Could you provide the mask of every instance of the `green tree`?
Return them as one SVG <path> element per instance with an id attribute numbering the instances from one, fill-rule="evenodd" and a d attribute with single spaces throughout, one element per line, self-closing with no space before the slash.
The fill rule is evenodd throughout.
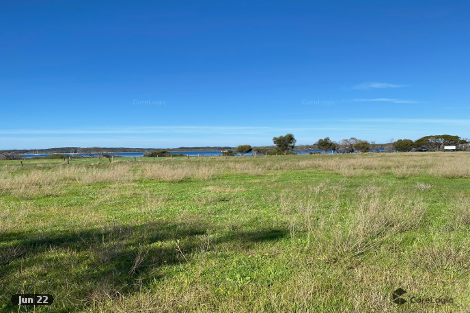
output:
<path id="1" fill-rule="evenodd" d="M 459 136 L 447 135 L 442 135 L 440 136 L 442 140 L 441 149 L 445 148 L 444 147 L 444 146 L 451 145 L 457 145 L 459 144 L 461 139 Z"/>
<path id="2" fill-rule="evenodd" d="M 248 153 L 252 151 L 252 147 L 249 145 L 239 145 L 236 149 L 236 151 L 242 155 L 243 157 L 245 153 Z"/>
<path id="3" fill-rule="evenodd" d="M 325 153 L 329 150 L 336 150 L 337 144 L 332 141 L 331 141 L 329 137 L 327 137 L 323 139 L 319 139 L 315 144 L 318 148 L 323 150 L 323 154 L 327 154 Z"/>
<path id="4" fill-rule="evenodd" d="M 399 139 L 393 143 L 393 145 L 396 151 L 401 152 L 408 152 L 414 147 L 414 143 L 412 140 L 408 139 Z"/>
<path id="5" fill-rule="evenodd" d="M 295 146 L 296 140 L 292 134 L 287 134 L 284 136 L 274 137 L 273 139 L 273 143 L 277 146 L 277 150 L 281 151 L 285 156 L 289 152 L 293 150 Z"/>
<path id="6" fill-rule="evenodd" d="M 434 135 L 422 137 L 415 141 L 414 146 L 416 148 L 422 148 L 426 147 L 431 149 L 438 150 L 443 149 L 445 145 L 458 145 L 460 141 L 460 137 L 451 135 L 443 134 L 445 135 Z"/>
<path id="7" fill-rule="evenodd" d="M 369 142 L 364 140 L 360 140 L 354 144 L 354 149 L 357 150 L 362 153 L 369 152 L 371 147 L 370 143 Z"/>

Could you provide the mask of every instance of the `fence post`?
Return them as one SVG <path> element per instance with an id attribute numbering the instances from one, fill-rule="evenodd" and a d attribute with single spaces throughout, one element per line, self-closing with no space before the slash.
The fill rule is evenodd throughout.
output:
<path id="1" fill-rule="evenodd" d="M 24 162 L 20 161 L 21 163 L 21 167 L 23 167 L 23 163 Z"/>
<path id="2" fill-rule="evenodd" d="M 189 153 L 187 156 L 187 159 L 189 159 Z"/>

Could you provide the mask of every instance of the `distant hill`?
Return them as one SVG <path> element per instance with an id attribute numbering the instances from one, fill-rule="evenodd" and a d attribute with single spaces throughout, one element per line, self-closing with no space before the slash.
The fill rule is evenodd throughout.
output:
<path id="1" fill-rule="evenodd" d="M 0 153 L 25 154 L 42 154 L 65 153 L 79 153 L 84 152 L 85 148 L 88 151 L 95 149 L 96 150 L 115 153 L 120 152 L 148 152 L 164 150 L 171 151 L 220 151 L 230 149 L 236 149 L 233 147 L 190 147 L 168 148 L 136 148 L 114 147 L 96 147 L 92 148 L 70 147 L 64 147 L 41 149 L 26 149 L 0 150 Z"/>

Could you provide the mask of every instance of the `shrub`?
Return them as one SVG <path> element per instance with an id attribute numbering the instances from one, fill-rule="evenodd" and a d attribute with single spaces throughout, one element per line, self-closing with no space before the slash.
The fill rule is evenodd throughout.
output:
<path id="1" fill-rule="evenodd" d="M 160 150 L 162 151 L 156 151 L 144 154 L 144 157 L 170 157 L 171 155 L 171 153 L 165 150 Z"/>
<path id="2" fill-rule="evenodd" d="M 232 156 L 236 155 L 236 152 L 232 150 L 226 150 L 222 152 L 223 156 Z"/>
<path id="3" fill-rule="evenodd" d="M 264 154 L 264 155 L 268 154 L 269 150 L 267 147 L 261 147 L 253 149 L 253 151 L 260 154 Z"/>

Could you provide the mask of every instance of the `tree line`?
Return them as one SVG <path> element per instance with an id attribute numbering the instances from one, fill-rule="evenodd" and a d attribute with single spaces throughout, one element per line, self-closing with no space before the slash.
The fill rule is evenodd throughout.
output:
<path id="1" fill-rule="evenodd" d="M 445 146 L 455 146 L 459 151 L 467 150 L 470 144 L 470 139 L 452 135 L 445 134 L 443 135 L 431 135 L 422 137 L 416 140 L 407 139 L 391 140 L 386 144 L 378 144 L 353 137 L 337 141 L 333 141 L 328 137 L 320 139 L 311 145 L 302 145 L 301 150 L 309 150 L 320 149 L 325 153 L 328 151 L 333 151 L 339 153 L 365 153 L 382 146 L 387 152 L 432 151 L 443 151 Z M 253 151 L 255 154 L 270 155 L 281 155 L 296 154 L 293 152 L 297 141 L 293 134 L 289 133 L 283 136 L 273 137 L 273 142 L 274 146 L 268 147 L 256 147 L 254 148 L 250 145 L 240 145 L 234 149 L 229 147 L 213 147 L 210 149 L 224 149 L 221 154 L 227 156 L 232 156 L 240 153 L 242 156 Z M 131 148 L 101 148 L 97 147 L 89 148 L 82 148 L 68 147 L 66 148 L 54 148 L 62 151 L 67 150 L 68 153 L 77 153 L 87 154 L 91 157 L 111 157 L 110 152 L 116 151 L 123 152 L 138 151 L 143 149 Z M 14 151 L 0 151 L 0 160 L 18 160 L 24 158 L 18 149 Z M 145 156 L 153 157 L 162 156 L 171 156 L 170 151 L 184 149 L 182 148 L 165 150 L 157 149 L 147 149 L 153 152 L 148 152 Z M 197 147 L 198 148 L 208 149 L 211 147 Z M 189 150 L 193 148 L 184 147 Z M 28 152 L 36 150 L 25 150 Z"/>
<path id="2" fill-rule="evenodd" d="M 381 146 L 388 152 L 430 151 L 435 151 L 444 150 L 445 146 L 455 146 L 459 151 L 467 150 L 470 143 L 469 139 L 464 138 L 454 135 L 445 135 L 433 135 L 422 137 L 414 141 L 410 139 L 400 139 L 396 141 L 392 139 L 386 145 L 379 145 L 372 141 L 363 140 L 352 137 L 348 139 L 343 139 L 339 141 L 333 141 L 328 137 L 319 140 L 311 145 L 306 145 L 302 146 L 303 150 L 309 150 L 320 149 L 325 153 L 332 151 L 339 153 L 366 153 Z M 224 151 L 224 155 L 234 155 L 239 152 L 242 155 L 253 151 L 258 154 L 271 155 L 282 155 L 293 154 L 296 142 L 294 135 L 289 133 L 284 136 L 274 137 L 273 139 L 274 147 L 261 147 L 253 148 L 249 145 L 240 145 L 234 150 L 228 150 Z"/>

